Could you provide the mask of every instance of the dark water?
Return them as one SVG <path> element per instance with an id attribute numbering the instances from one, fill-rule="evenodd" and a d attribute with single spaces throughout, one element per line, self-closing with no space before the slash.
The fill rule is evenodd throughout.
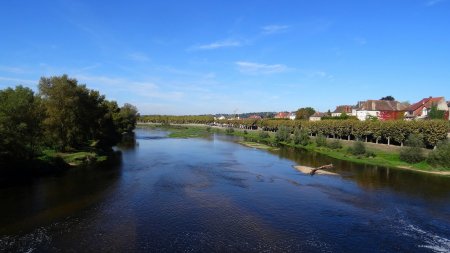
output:
<path id="1" fill-rule="evenodd" d="M 450 178 L 341 162 L 317 154 L 286 149 L 271 153 L 242 146 L 233 142 L 232 137 L 216 136 L 206 139 L 164 139 L 164 132 L 137 130 L 136 146 L 122 147 L 122 163 L 116 167 L 77 170 L 60 177 L 40 179 L 31 185 L 0 189 L 0 251 L 29 252 L 215 252 L 450 252 Z M 338 176 L 306 175 L 296 171 L 292 166 L 297 164 L 317 166 L 332 162 L 337 166 Z"/>

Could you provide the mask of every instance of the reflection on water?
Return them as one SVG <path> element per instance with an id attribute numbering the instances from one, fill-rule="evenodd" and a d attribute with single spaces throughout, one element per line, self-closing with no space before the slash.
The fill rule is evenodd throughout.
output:
<path id="1" fill-rule="evenodd" d="M 56 178 L 44 178 L 28 186 L 0 189 L 0 251 L 39 252 L 79 251 L 100 252 L 156 251 L 161 252 L 187 251 L 206 252 L 238 251 L 251 252 L 441 252 L 450 251 L 450 182 L 449 178 L 343 162 L 309 152 L 284 148 L 272 153 L 242 146 L 233 142 L 234 137 L 216 135 L 206 139 L 165 139 L 166 132 L 150 130 L 136 130 L 136 137 L 118 148 L 122 153 L 122 163 L 116 167 L 77 170 Z M 291 166 L 298 164 L 316 166 L 332 162 L 340 176 L 308 176 L 297 171 Z"/>
<path id="2" fill-rule="evenodd" d="M 305 150 L 287 147 L 283 147 L 279 150 L 271 152 L 279 157 L 292 160 L 299 164 L 315 167 L 332 163 L 335 167 L 332 171 L 339 173 L 343 177 L 349 180 L 354 181 L 361 187 L 370 190 L 389 188 L 395 191 L 416 196 L 420 196 L 427 199 L 444 199 L 449 200 L 450 194 L 450 178 L 448 177 L 405 170 L 396 169 L 378 166 L 366 165 L 353 163 L 336 159 L 317 153 L 309 152 Z"/>

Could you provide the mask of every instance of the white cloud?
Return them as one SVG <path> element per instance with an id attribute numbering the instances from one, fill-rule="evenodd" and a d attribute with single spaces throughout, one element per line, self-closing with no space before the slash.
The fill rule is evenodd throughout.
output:
<path id="1" fill-rule="evenodd" d="M 355 37 L 354 40 L 356 44 L 357 42 L 357 44 L 362 46 L 367 44 L 367 40 L 363 37 Z"/>
<path id="2" fill-rule="evenodd" d="M 285 25 L 268 25 L 261 28 L 262 29 L 262 33 L 267 35 L 272 34 L 286 32 L 289 28 L 291 26 Z"/>
<path id="3" fill-rule="evenodd" d="M 141 62 L 146 62 L 150 61 L 150 59 L 146 54 L 138 52 L 133 52 L 135 53 L 128 54 L 128 58 L 134 61 Z"/>
<path id="4" fill-rule="evenodd" d="M 218 41 L 208 44 L 200 45 L 191 47 L 190 50 L 210 50 L 222 48 L 231 47 L 238 47 L 242 46 L 242 43 L 240 42 L 241 41 L 228 39 L 229 40 Z"/>
<path id="5" fill-rule="evenodd" d="M 0 66 L 0 72 L 5 72 L 13 74 L 22 74 L 26 72 L 26 70 L 22 68 L 16 67 L 4 66 Z"/>
<path id="6" fill-rule="evenodd" d="M 440 3 L 444 2 L 446 0 L 429 0 L 426 2 L 426 6 L 433 6 Z"/>
<path id="7" fill-rule="evenodd" d="M 19 79 L 17 78 L 4 77 L 0 76 L 0 82 L 7 82 L 9 87 L 17 85 L 23 85 L 25 86 L 34 88 L 34 86 L 36 86 L 38 82 L 38 80 Z"/>
<path id="8" fill-rule="evenodd" d="M 137 97 L 156 98 L 161 99 L 174 100 L 178 100 L 184 96 L 184 92 L 174 91 L 162 91 L 160 87 L 153 82 L 145 81 L 138 81 L 121 78 L 113 78 L 102 76 L 77 75 L 75 76 L 79 81 L 80 83 L 89 82 L 89 86 L 98 88 L 101 92 L 106 90 L 110 91 L 123 92 L 130 93 Z"/>
<path id="9" fill-rule="evenodd" d="M 288 66 L 281 64 L 274 64 L 272 65 L 259 63 L 242 61 L 239 61 L 235 63 L 238 67 L 238 68 L 241 73 L 258 75 L 256 74 L 271 74 L 284 72 L 288 70 Z"/>

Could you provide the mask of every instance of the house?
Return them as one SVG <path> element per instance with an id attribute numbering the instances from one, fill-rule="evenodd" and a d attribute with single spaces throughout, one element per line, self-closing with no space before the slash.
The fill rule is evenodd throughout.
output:
<path id="1" fill-rule="evenodd" d="M 280 112 L 278 113 L 273 117 L 279 119 L 284 119 L 289 118 L 289 113 L 287 112 Z"/>
<path id="2" fill-rule="evenodd" d="M 341 106 L 337 106 L 336 108 L 331 114 L 332 117 L 338 117 L 342 115 L 344 113 L 348 115 L 352 115 L 352 110 L 353 106 L 347 105 L 339 105 Z"/>
<path id="3" fill-rule="evenodd" d="M 226 119 L 225 116 L 222 115 L 216 118 L 215 116 L 215 119 L 220 120 L 225 120 Z"/>
<path id="4" fill-rule="evenodd" d="M 413 104 L 407 108 L 407 112 L 405 113 L 405 117 L 411 118 L 414 119 L 422 119 L 427 118 L 428 115 L 432 107 L 435 106 L 437 107 L 437 110 L 444 111 L 445 111 L 444 118 L 447 119 L 449 118 L 449 107 L 448 102 L 446 102 L 444 97 L 433 97 L 429 96 L 431 97 L 425 98 L 414 104 Z"/>
<path id="5" fill-rule="evenodd" d="M 322 117 L 328 116 L 327 115 L 326 113 L 316 112 L 308 118 L 310 119 L 308 120 L 313 121 L 319 121 L 323 118 Z"/>
<path id="6" fill-rule="evenodd" d="M 402 118 L 408 106 L 404 104 L 397 101 L 381 100 L 368 100 L 366 101 L 359 101 L 357 107 L 356 112 L 356 116 L 359 120 L 363 121 L 370 118 L 374 117 L 380 120 L 393 120 Z"/>
<path id="7" fill-rule="evenodd" d="M 291 112 L 290 114 L 289 112 L 288 118 L 292 120 L 295 120 L 296 118 L 296 113 L 295 112 Z"/>
<path id="8" fill-rule="evenodd" d="M 262 117 L 258 115 L 253 115 L 249 116 L 249 119 L 261 119 Z"/>

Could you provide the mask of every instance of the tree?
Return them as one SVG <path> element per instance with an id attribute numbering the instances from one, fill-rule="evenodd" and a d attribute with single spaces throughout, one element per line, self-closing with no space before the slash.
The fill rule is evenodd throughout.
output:
<path id="1" fill-rule="evenodd" d="M 39 86 L 39 93 L 42 98 L 47 114 L 45 122 L 47 141 L 53 147 L 61 151 L 79 148 L 98 143 L 101 147 L 110 147 L 116 144 L 120 139 L 120 134 L 125 132 L 130 133 L 135 127 L 138 115 L 136 107 L 130 104 L 126 104 L 120 109 L 115 102 L 106 101 L 104 96 L 97 91 L 87 89 L 85 85 L 79 85 L 76 79 L 71 79 L 66 75 L 40 79 Z"/>
<path id="2" fill-rule="evenodd" d="M 309 107 L 305 107 L 307 108 L 301 108 L 297 110 L 296 115 L 296 119 L 299 119 L 308 120 L 310 116 L 314 114 L 316 112 L 313 108 Z"/>
<path id="3" fill-rule="evenodd" d="M 424 147 L 423 138 L 421 135 L 411 134 L 408 138 L 406 142 L 406 147 L 402 147 L 400 151 L 400 159 L 409 163 L 417 163 L 422 161 L 426 159 L 423 153 L 422 148 Z"/>
<path id="4" fill-rule="evenodd" d="M 290 137 L 291 133 L 289 128 L 285 126 L 280 126 L 278 130 L 275 135 L 275 141 L 278 142 L 288 142 L 290 141 Z"/>
<path id="5" fill-rule="evenodd" d="M 120 110 L 115 119 L 118 125 L 118 128 L 119 132 L 124 133 L 130 133 L 135 128 L 138 115 L 138 111 L 136 107 L 130 104 L 126 103 L 124 106 L 120 108 Z"/>
<path id="6" fill-rule="evenodd" d="M 13 159 L 17 160 L 22 159 L 28 160 L 33 158 L 37 152 L 41 143 L 42 131 L 42 125 L 44 114 L 39 98 L 35 96 L 32 90 L 18 85 L 15 89 L 9 88 L 0 91 L 0 160 Z"/>
<path id="7" fill-rule="evenodd" d="M 380 100 L 395 101 L 395 98 L 394 97 L 389 95 L 390 96 L 382 97 Z"/>
<path id="8" fill-rule="evenodd" d="M 69 79 L 67 75 L 64 75 L 60 77 L 41 78 L 39 84 L 39 93 L 43 100 L 46 109 L 47 117 L 44 122 L 47 130 L 46 136 L 48 136 L 47 142 L 60 150 L 64 150 L 70 146 L 77 144 L 81 131 L 79 122 L 81 115 L 78 114 L 78 104 L 77 88 L 78 84 L 76 79 Z"/>
<path id="9" fill-rule="evenodd" d="M 438 110 L 437 106 L 433 104 L 428 114 L 428 118 L 431 119 L 445 119 L 445 111 L 441 110 Z"/>

